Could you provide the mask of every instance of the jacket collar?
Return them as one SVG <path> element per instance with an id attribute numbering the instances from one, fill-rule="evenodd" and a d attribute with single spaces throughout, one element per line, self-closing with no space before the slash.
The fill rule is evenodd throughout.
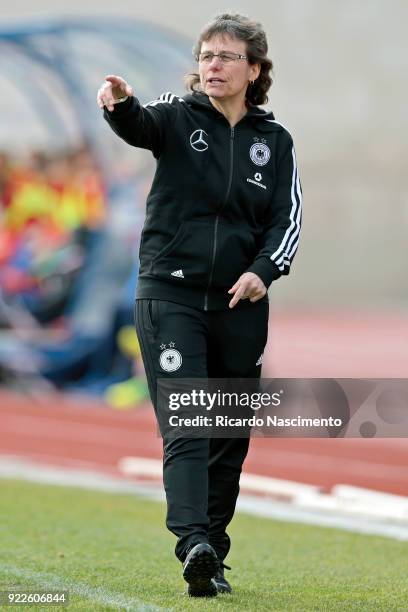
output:
<path id="1" fill-rule="evenodd" d="M 189 104 L 203 108 L 205 108 L 213 112 L 217 115 L 222 115 L 211 103 L 208 96 L 202 92 L 195 92 L 192 94 L 187 94 L 182 98 Z M 248 118 L 274 120 L 274 114 L 270 111 L 266 111 L 254 105 L 251 105 L 248 110 L 244 118 Z"/>

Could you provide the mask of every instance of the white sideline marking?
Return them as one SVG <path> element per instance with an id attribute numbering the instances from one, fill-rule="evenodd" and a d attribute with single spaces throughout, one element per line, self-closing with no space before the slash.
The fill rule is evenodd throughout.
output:
<path id="1" fill-rule="evenodd" d="M 296 497 L 319 493 L 321 489 L 317 486 L 304 484 L 286 480 L 273 478 L 244 472 L 241 476 L 240 481 L 240 487 L 250 491 L 273 494 L 284 497 Z M 122 458 L 118 463 L 118 469 L 123 473 L 127 475 L 136 476 L 162 477 L 162 464 L 161 460 L 155 459 L 148 459 L 128 456 Z"/>
<path id="2" fill-rule="evenodd" d="M 396 504 L 408 511 L 408 497 L 364 488 L 350 485 L 335 485 L 333 488 L 333 494 L 342 499 L 367 501 L 367 502 L 393 505 Z"/>
<path id="3" fill-rule="evenodd" d="M 263 476 L 247 473 L 242 473 L 240 481 L 241 486 L 247 490 L 263 493 L 286 497 L 288 496 L 295 499 L 300 496 L 300 497 L 320 494 L 320 487 L 291 481 Z"/>
<path id="4" fill-rule="evenodd" d="M 321 495 L 298 501 L 297 505 L 309 510 L 316 509 L 328 512 L 338 511 L 344 514 L 356 516 L 359 515 L 363 517 L 397 521 L 403 522 L 408 526 L 408 510 L 406 506 L 398 505 L 397 503 L 388 501 L 385 503 L 379 499 L 375 501 L 362 497 L 344 498 L 337 495 L 335 491 L 333 495 Z M 368 491 L 373 493 L 375 497 L 375 491 Z M 348 485 L 340 485 L 341 487 Z"/>
<path id="5" fill-rule="evenodd" d="M 400 541 L 408 541 L 408 527 L 405 525 L 388 522 L 381 522 L 371 518 L 346 515 L 333 512 L 329 513 L 323 511 L 303 509 L 290 503 L 286 503 L 261 499 L 257 497 L 239 496 L 237 503 L 237 510 L 245 513 L 289 523 L 301 523 L 320 527 L 333 528 L 360 534 L 386 537 L 392 539 Z"/>
<path id="6" fill-rule="evenodd" d="M 129 480 L 113 477 L 94 470 L 74 469 L 36 463 L 20 457 L 2 455 L 0 459 L 0 478 L 19 479 L 42 484 L 48 484 L 60 486 L 70 486 L 84 489 L 123 494 L 137 494 L 161 501 L 165 500 L 165 494 L 161 487 L 153 486 L 148 483 L 139 484 Z"/>
<path id="7" fill-rule="evenodd" d="M 163 608 L 152 604 L 148 604 L 137 598 L 129 598 L 120 593 L 109 591 L 102 587 L 93 587 L 85 583 L 79 583 L 52 574 L 41 572 L 37 572 L 1 563 L 0 564 L 0 571 L 4 574 L 30 581 L 32 581 L 46 589 L 69 591 L 69 596 L 74 593 L 87 599 L 95 603 L 99 603 L 108 606 L 129 611 L 142 612 L 159 612 L 166 611 L 170 612 L 171 608 Z M 72 600 L 68 603 L 72 604 Z"/>
<path id="8" fill-rule="evenodd" d="M 127 456 L 120 459 L 118 463 L 118 470 L 127 475 L 139 476 L 162 477 L 162 461 L 157 459 L 151 459 Z"/>
<path id="9" fill-rule="evenodd" d="M 372 516 L 351 516 L 334 508 L 330 513 L 325 509 L 300 507 L 300 498 L 305 504 L 308 498 L 300 496 L 297 504 L 278 501 L 267 498 L 261 498 L 241 494 L 238 499 L 237 507 L 238 511 L 257 516 L 288 522 L 309 524 L 324 527 L 336 528 L 358 533 L 381 536 L 402 541 L 408 541 L 408 523 L 393 523 L 388 519 L 381 521 Z M 35 464 L 21 457 L 0 456 L 0 477 L 26 480 L 34 482 L 63 486 L 79 487 L 89 490 L 97 490 L 112 493 L 126 493 L 145 497 L 155 501 L 165 502 L 165 495 L 161 483 L 151 484 L 137 482 L 108 476 L 95 471 L 75 470 Z"/>
<path id="10" fill-rule="evenodd" d="M 408 521 L 408 498 L 403 496 L 363 488 L 349 485 L 340 484 L 333 487 L 332 494 L 337 502 L 338 506 L 343 506 L 352 505 L 355 510 L 368 515 L 372 515 L 380 517 L 396 519 L 402 521 Z"/>
<path id="11" fill-rule="evenodd" d="M 286 500 L 303 511 L 310 512 L 316 510 L 332 514 L 333 512 L 352 517 L 364 517 L 378 519 L 402 521 L 408 523 L 408 498 L 399 496 L 346 485 L 336 485 L 332 490 L 331 494 L 322 493 L 318 486 L 262 476 L 243 472 L 240 481 L 241 489 L 250 492 L 274 496 L 276 500 Z M 160 460 L 127 456 L 121 459 L 118 464 L 118 469 L 127 475 L 150 477 L 162 477 L 162 464 Z"/>

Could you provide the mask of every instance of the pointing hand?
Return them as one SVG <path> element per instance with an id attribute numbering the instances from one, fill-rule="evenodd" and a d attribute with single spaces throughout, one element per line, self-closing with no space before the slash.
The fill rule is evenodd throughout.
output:
<path id="1" fill-rule="evenodd" d="M 238 280 L 228 292 L 230 294 L 234 294 L 228 306 L 232 308 L 237 304 L 240 299 L 245 299 L 249 298 L 251 302 L 255 302 L 262 298 L 266 294 L 267 290 L 262 280 L 255 273 L 247 272 L 242 274 Z"/>
<path id="2" fill-rule="evenodd" d="M 133 88 L 121 77 L 113 75 L 107 75 L 104 82 L 97 92 L 97 103 L 100 108 L 106 107 L 109 111 L 113 111 L 115 102 L 117 104 L 117 100 L 125 96 L 133 96 Z"/>

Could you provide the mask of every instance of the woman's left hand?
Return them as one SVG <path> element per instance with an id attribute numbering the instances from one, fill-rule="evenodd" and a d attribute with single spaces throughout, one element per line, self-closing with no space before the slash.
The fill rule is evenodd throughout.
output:
<path id="1" fill-rule="evenodd" d="M 229 308 L 233 308 L 237 304 L 240 299 L 250 299 L 251 302 L 255 302 L 262 298 L 266 294 L 267 290 L 262 280 L 255 273 L 249 272 L 245 272 L 227 293 L 234 295 L 229 304 Z"/>

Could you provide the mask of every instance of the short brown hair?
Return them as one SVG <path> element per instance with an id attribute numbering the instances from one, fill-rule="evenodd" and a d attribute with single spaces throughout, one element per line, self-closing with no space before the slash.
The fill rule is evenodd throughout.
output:
<path id="1" fill-rule="evenodd" d="M 193 53 L 197 60 L 203 41 L 208 41 L 214 36 L 220 33 L 246 42 L 248 60 L 250 64 L 259 63 L 261 67 L 259 75 L 253 85 L 249 84 L 246 93 L 246 99 L 250 104 L 259 105 L 267 103 L 268 99 L 267 93 L 272 84 L 271 72 L 273 68 L 273 62 L 267 57 L 268 47 L 266 35 L 261 24 L 252 20 L 244 15 L 224 13 L 216 16 L 213 20 L 204 27 L 193 49 Z M 193 91 L 201 91 L 200 77 L 198 73 L 193 72 L 185 75 L 185 83 L 188 90 Z"/>

